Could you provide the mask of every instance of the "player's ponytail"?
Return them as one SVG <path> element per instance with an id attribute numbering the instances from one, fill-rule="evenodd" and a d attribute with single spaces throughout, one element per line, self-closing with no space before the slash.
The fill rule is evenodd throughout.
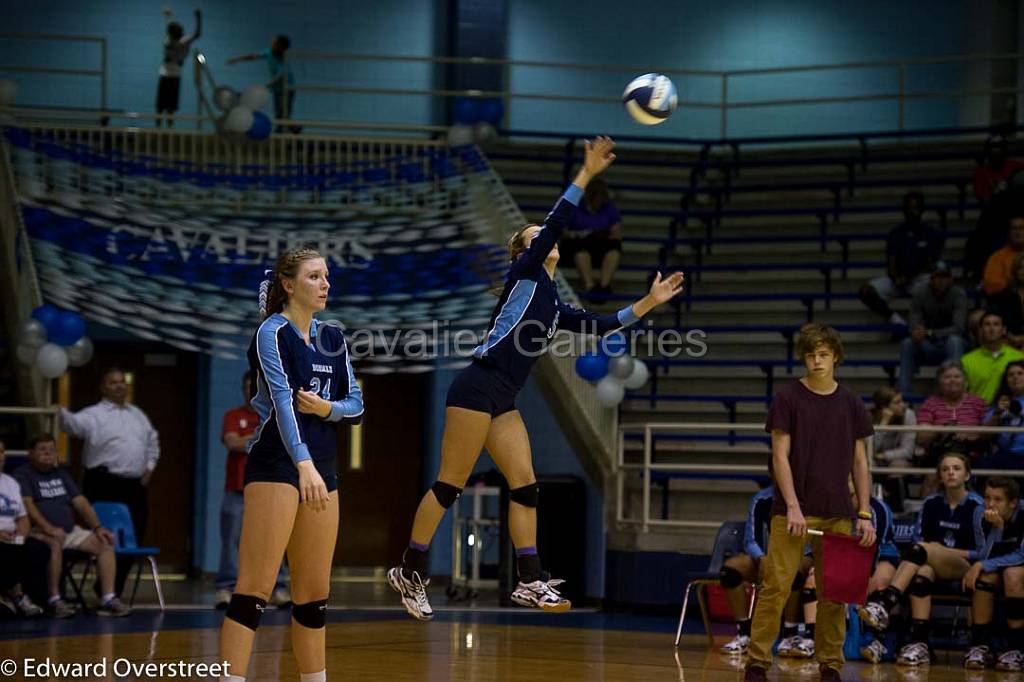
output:
<path id="1" fill-rule="evenodd" d="M 267 278 L 261 282 L 259 292 L 259 299 L 261 319 L 265 319 L 271 315 L 282 311 L 288 299 L 288 295 L 283 285 L 283 281 L 286 277 L 290 279 L 297 276 L 300 264 L 307 260 L 319 259 L 323 256 L 315 249 L 300 249 L 286 252 L 280 255 L 273 270 L 264 271 Z"/>

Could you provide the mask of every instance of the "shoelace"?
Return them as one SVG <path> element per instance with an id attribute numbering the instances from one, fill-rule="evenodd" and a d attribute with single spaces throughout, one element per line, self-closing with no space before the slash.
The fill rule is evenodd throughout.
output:
<path id="1" fill-rule="evenodd" d="M 412 582 L 414 587 L 414 596 L 418 605 L 422 606 L 428 604 L 425 588 L 427 583 L 424 582 L 418 573 L 414 571 L 412 574 L 413 576 Z"/>

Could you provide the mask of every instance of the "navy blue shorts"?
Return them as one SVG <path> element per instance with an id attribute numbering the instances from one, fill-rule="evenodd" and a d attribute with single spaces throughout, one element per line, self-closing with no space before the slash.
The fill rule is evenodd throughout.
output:
<path id="1" fill-rule="evenodd" d="M 276 453 L 272 451 L 258 451 L 249 454 L 247 458 L 244 475 L 244 484 L 256 482 L 287 483 L 298 489 L 299 485 L 298 469 L 290 457 L 285 453 Z M 323 479 L 328 493 L 337 489 L 336 462 L 333 458 L 329 460 L 313 460 L 315 467 Z"/>
<path id="2" fill-rule="evenodd" d="M 446 407 L 457 407 L 487 413 L 494 417 L 515 410 L 515 399 L 519 389 L 502 371 L 475 361 L 471 365 L 460 371 L 453 381 L 447 394 Z"/>

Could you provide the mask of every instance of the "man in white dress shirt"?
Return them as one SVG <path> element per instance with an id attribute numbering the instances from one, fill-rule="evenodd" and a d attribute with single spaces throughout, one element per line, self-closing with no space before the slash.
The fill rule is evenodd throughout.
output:
<path id="1" fill-rule="evenodd" d="M 130 510 L 137 541 L 141 544 L 145 533 L 148 514 L 147 486 L 156 467 L 160 452 L 158 434 L 145 414 L 136 406 L 127 402 L 127 385 L 124 372 L 118 368 L 110 368 L 104 373 L 100 385 L 101 401 L 75 413 L 61 407 L 61 424 L 64 431 L 84 440 L 83 457 L 84 470 L 83 493 L 90 501 L 119 502 L 126 504 Z M 132 562 L 130 557 L 118 562 L 116 592 L 120 594 Z"/>

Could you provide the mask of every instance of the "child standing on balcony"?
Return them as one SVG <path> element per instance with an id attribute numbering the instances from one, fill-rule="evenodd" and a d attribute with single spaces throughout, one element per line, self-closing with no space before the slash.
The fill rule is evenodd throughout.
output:
<path id="1" fill-rule="evenodd" d="M 159 71 L 158 91 L 156 101 L 156 109 L 157 113 L 156 126 L 160 127 L 166 115 L 167 126 L 172 128 L 174 115 L 178 108 L 182 69 L 191 44 L 201 36 L 201 11 L 197 8 L 194 13 L 196 25 L 195 32 L 184 37 L 184 29 L 180 23 L 173 21 L 170 9 L 165 6 L 163 10 L 166 26 L 166 35 L 163 48 L 163 59 Z"/>
<path id="2" fill-rule="evenodd" d="M 807 370 L 806 375 L 782 389 L 773 398 L 765 429 L 771 433 L 773 475 L 776 488 L 762 586 L 753 619 L 745 681 L 765 681 L 772 662 L 771 648 L 777 636 L 780 618 L 804 553 L 808 528 L 835 533 L 851 533 L 851 518 L 857 517 L 856 529 L 863 547 L 874 545 L 876 534 L 870 502 L 870 475 L 864 440 L 873 434 L 872 420 L 859 396 L 836 382 L 833 369 L 844 358 L 843 346 L 837 330 L 813 322 L 802 326 L 795 347 Z M 845 631 L 845 605 L 826 599 L 820 590 L 814 646 L 822 680 L 841 680 Z M 815 561 L 815 573 L 820 584 L 825 584 L 820 539 L 811 540 Z M 852 473 L 858 502 L 856 513 L 847 485 Z"/>

